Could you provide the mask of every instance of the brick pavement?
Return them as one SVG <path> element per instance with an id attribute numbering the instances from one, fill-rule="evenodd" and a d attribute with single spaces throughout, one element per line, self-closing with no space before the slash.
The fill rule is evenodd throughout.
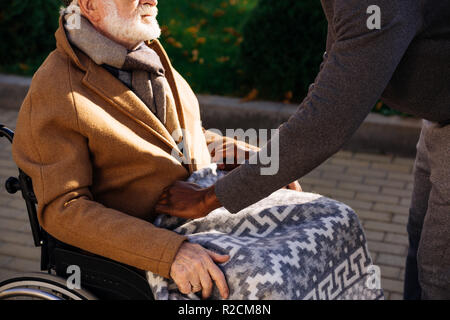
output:
<path id="1" fill-rule="evenodd" d="M 412 178 L 413 159 L 394 156 L 341 151 L 301 180 L 301 185 L 305 191 L 316 192 L 343 202 L 355 209 L 365 230 L 370 251 L 375 263 L 381 268 L 382 284 L 387 299 L 402 299 L 405 256 L 407 252 L 407 238 L 406 225 L 413 179 Z M 0 278 L 24 271 L 39 271 L 40 249 L 34 248 L 24 202 L 19 195 L 8 195 L 4 188 L 4 180 L 17 172 L 11 158 L 9 144 L 5 139 L 0 142 Z M 16 119 L 16 111 L 0 110 L 0 122 L 13 129 Z"/>

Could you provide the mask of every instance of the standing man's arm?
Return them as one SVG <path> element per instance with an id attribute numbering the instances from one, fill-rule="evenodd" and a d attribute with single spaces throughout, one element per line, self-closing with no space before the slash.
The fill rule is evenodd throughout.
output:
<path id="1" fill-rule="evenodd" d="M 334 18 L 329 23 L 335 35 L 331 48 L 313 87 L 292 117 L 279 128 L 279 171 L 273 175 L 261 175 L 261 169 L 265 167 L 259 160 L 254 164 L 244 164 L 217 182 L 213 188 L 205 189 L 189 199 L 201 199 L 202 206 L 177 196 L 180 190 L 179 184 L 165 196 L 157 210 L 174 215 L 182 214 L 186 215 L 201 208 L 203 216 L 220 204 L 231 212 L 235 213 L 267 196 L 294 180 L 301 178 L 339 150 L 358 128 L 382 94 L 412 40 L 415 36 L 421 23 L 420 18 L 419 5 L 414 0 L 406 1 L 378 0 L 374 1 L 348 0 L 335 0 L 334 5 Z M 381 13 L 381 30 L 367 28 L 367 20 L 370 16 L 366 11 L 370 5 L 378 5 Z M 270 142 L 259 153 L 271 155 Z M 254 163 L 255 158 L 250 158 L 249 163 Z"/>

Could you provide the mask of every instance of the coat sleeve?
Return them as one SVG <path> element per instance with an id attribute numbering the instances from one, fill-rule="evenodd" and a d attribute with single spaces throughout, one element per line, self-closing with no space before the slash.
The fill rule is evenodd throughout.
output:
<path id="1" fill-rule="evenodd" d="M 275 155 L 272 160 L 278 164 L 278 171 L 270 175 L 262 175 L 262 169 L 268 166 L 262 164 L 257 154 L 248 164 L 242 165 L 218 181 L 215 188 L 218 199 L 225 208 L 234 213 L 262 199 L 290 182 L 301 178 L 339 150 L 358 128 L 382 94 L 408 47 L 418 31 L 421 20 L 418 10 L 418 6 L 413 0 L 403 1 L 380 0 L 376 1 L 356 0 L 334 0 L 334 21 L 329 21 L 335 35 L 335 40 L 330 49 L 326 60 L 307 96 L 291 118 L 279 128 L 277 135 L 262 148 L 260 154 Z M 367 8 L 375 2 L 380 8 L 382 25 L 380 30 L 367 27 Z M 279 144 L 271 144 L 277 140 Z"/>
<path id="2" fill-rule="evenodd" d="M 187 238 L 165 229 L 158 228 L 150 223 L 96 202 L 90 190 L 92 183 L 92 169 L 87 141 L 79 129 L 75 110 L 69 94 L 58 99 L 52 99 L 50 94 L 46 95 L 29 93 L 23 104 L 19 114 L 13 144 L 13 158 L 17 165 L 32 178 L 33 186 L 38 202 L 38 219 L 43 229 L 60 241 L 99 255 L 145 270 L 170 278 L 170 268 L 179 247 Z"/>

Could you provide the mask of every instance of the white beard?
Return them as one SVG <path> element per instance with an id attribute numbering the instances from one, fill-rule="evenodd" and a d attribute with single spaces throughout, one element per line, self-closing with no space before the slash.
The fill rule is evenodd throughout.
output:
<path id="1" fill-rule="evenodd" d="M 117 8 L 113 1 L 106 1 L 105 3 L 107 10 L 107 14 L 103 22 L 107 32 L 116 38 L 128 43 L 135 43 L 137 44 L 143 41 L 158 39 L 162 33 L 156 18 L 157 12 L 157 8 L 152 6 L 150 10 L 148 5 L 141 6 L 136 10 L 134 18 L 126 19 L 119 16 Z M 141 15 L 145 13 L 151 13 L 153 14 L 150 24 L 146 24 L 141 21 Z"/>

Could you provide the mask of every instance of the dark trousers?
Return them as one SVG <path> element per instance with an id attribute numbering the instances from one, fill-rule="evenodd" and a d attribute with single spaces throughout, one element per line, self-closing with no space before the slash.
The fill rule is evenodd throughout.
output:
<path id="1" fill-rule="evenodd" d="M 417 148 L 417 155 L 414 170 L 414 186 L 408 223 L 409 247 L 405 272 L 404 299 L 450 299 L 450 125 L 443 126 L 429 121 L 424 121 L 421 134 Z"/>

